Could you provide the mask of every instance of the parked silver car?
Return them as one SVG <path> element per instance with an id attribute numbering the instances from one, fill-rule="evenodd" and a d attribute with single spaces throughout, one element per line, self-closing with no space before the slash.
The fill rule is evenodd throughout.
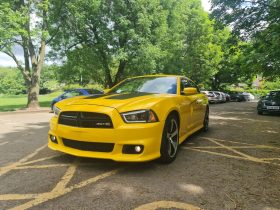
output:
<path id="1" fill-rule="evenodd" d="M 225 103 L 227 101 L 226 98 L 226 94 L 222 92 L 218 91 L 213 91 L 218 97 L 219 102 L 221 103 Z"/>
<path id="2" fill-rule="evenodd" d="M 209 103 L 220 103 L 220 98 L 216 93 L 215 95 L 214 91 L 200 91 L 207 95 Z"/>

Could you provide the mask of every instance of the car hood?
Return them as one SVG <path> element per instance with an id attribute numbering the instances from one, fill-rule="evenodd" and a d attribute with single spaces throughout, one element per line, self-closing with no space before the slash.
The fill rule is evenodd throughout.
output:
<path id="1" fill-rule="evenodd" d="M 68 109 L 72 107 L 69 106 L 86 105 L 94 105 L 114 108 L 118 110 L 120 112 L 124 112 L 133 110 L 144 109 L 148 109 L 166 98 L 174 97 L 177 95 L 169 94 L 162 94 L 142 93 L 128 93 L 124 94 L 113 94 L 95 95 L 79 97 L 72 98 L 64 100 L 58 103 L 57 106 L 63 110 L 64 107 Z"/>

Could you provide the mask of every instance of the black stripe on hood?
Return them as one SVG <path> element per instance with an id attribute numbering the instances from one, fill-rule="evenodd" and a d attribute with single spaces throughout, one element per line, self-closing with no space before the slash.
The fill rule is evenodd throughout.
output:
<path id="1" fill-rule="evenodd" d="M 83 99 L 94 99 L 106 96 L 106 94 L 95 94 L 90 96 L 89 96 Z"/>
<path id="2" fill-rule="evenodd" d="M 136 93 L 120 94 L 115 95 L 108 97 L 105 98 L 108 99 L 114 99 L 123 100 L 132 98 L 144 96 L 149 95 L 153 95 L 154 93 L 138 92 L 134 92 Z"/>

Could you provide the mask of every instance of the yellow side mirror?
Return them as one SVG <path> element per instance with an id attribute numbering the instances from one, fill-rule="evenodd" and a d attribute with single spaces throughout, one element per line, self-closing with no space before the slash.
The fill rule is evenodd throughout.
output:
<path id="1" fill-rule="evenodd" d="M 184 88 L 183 93 L 186 95 L 191 95 L 199 93 L 198 92 L 197 88 L 189 87 L 188 88 Z"/>

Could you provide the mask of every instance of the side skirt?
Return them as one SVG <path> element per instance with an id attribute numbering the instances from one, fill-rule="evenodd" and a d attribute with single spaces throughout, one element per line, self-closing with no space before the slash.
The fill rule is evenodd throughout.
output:
<path id="1" fill-rule="evenodd" d="M 193 129 L 186 134 L 180 137 L 179 140 L 179 144 L 183 143 L 188 137 L 198 131 L 203 128 L 203 125 L 199 126 Z"/>

